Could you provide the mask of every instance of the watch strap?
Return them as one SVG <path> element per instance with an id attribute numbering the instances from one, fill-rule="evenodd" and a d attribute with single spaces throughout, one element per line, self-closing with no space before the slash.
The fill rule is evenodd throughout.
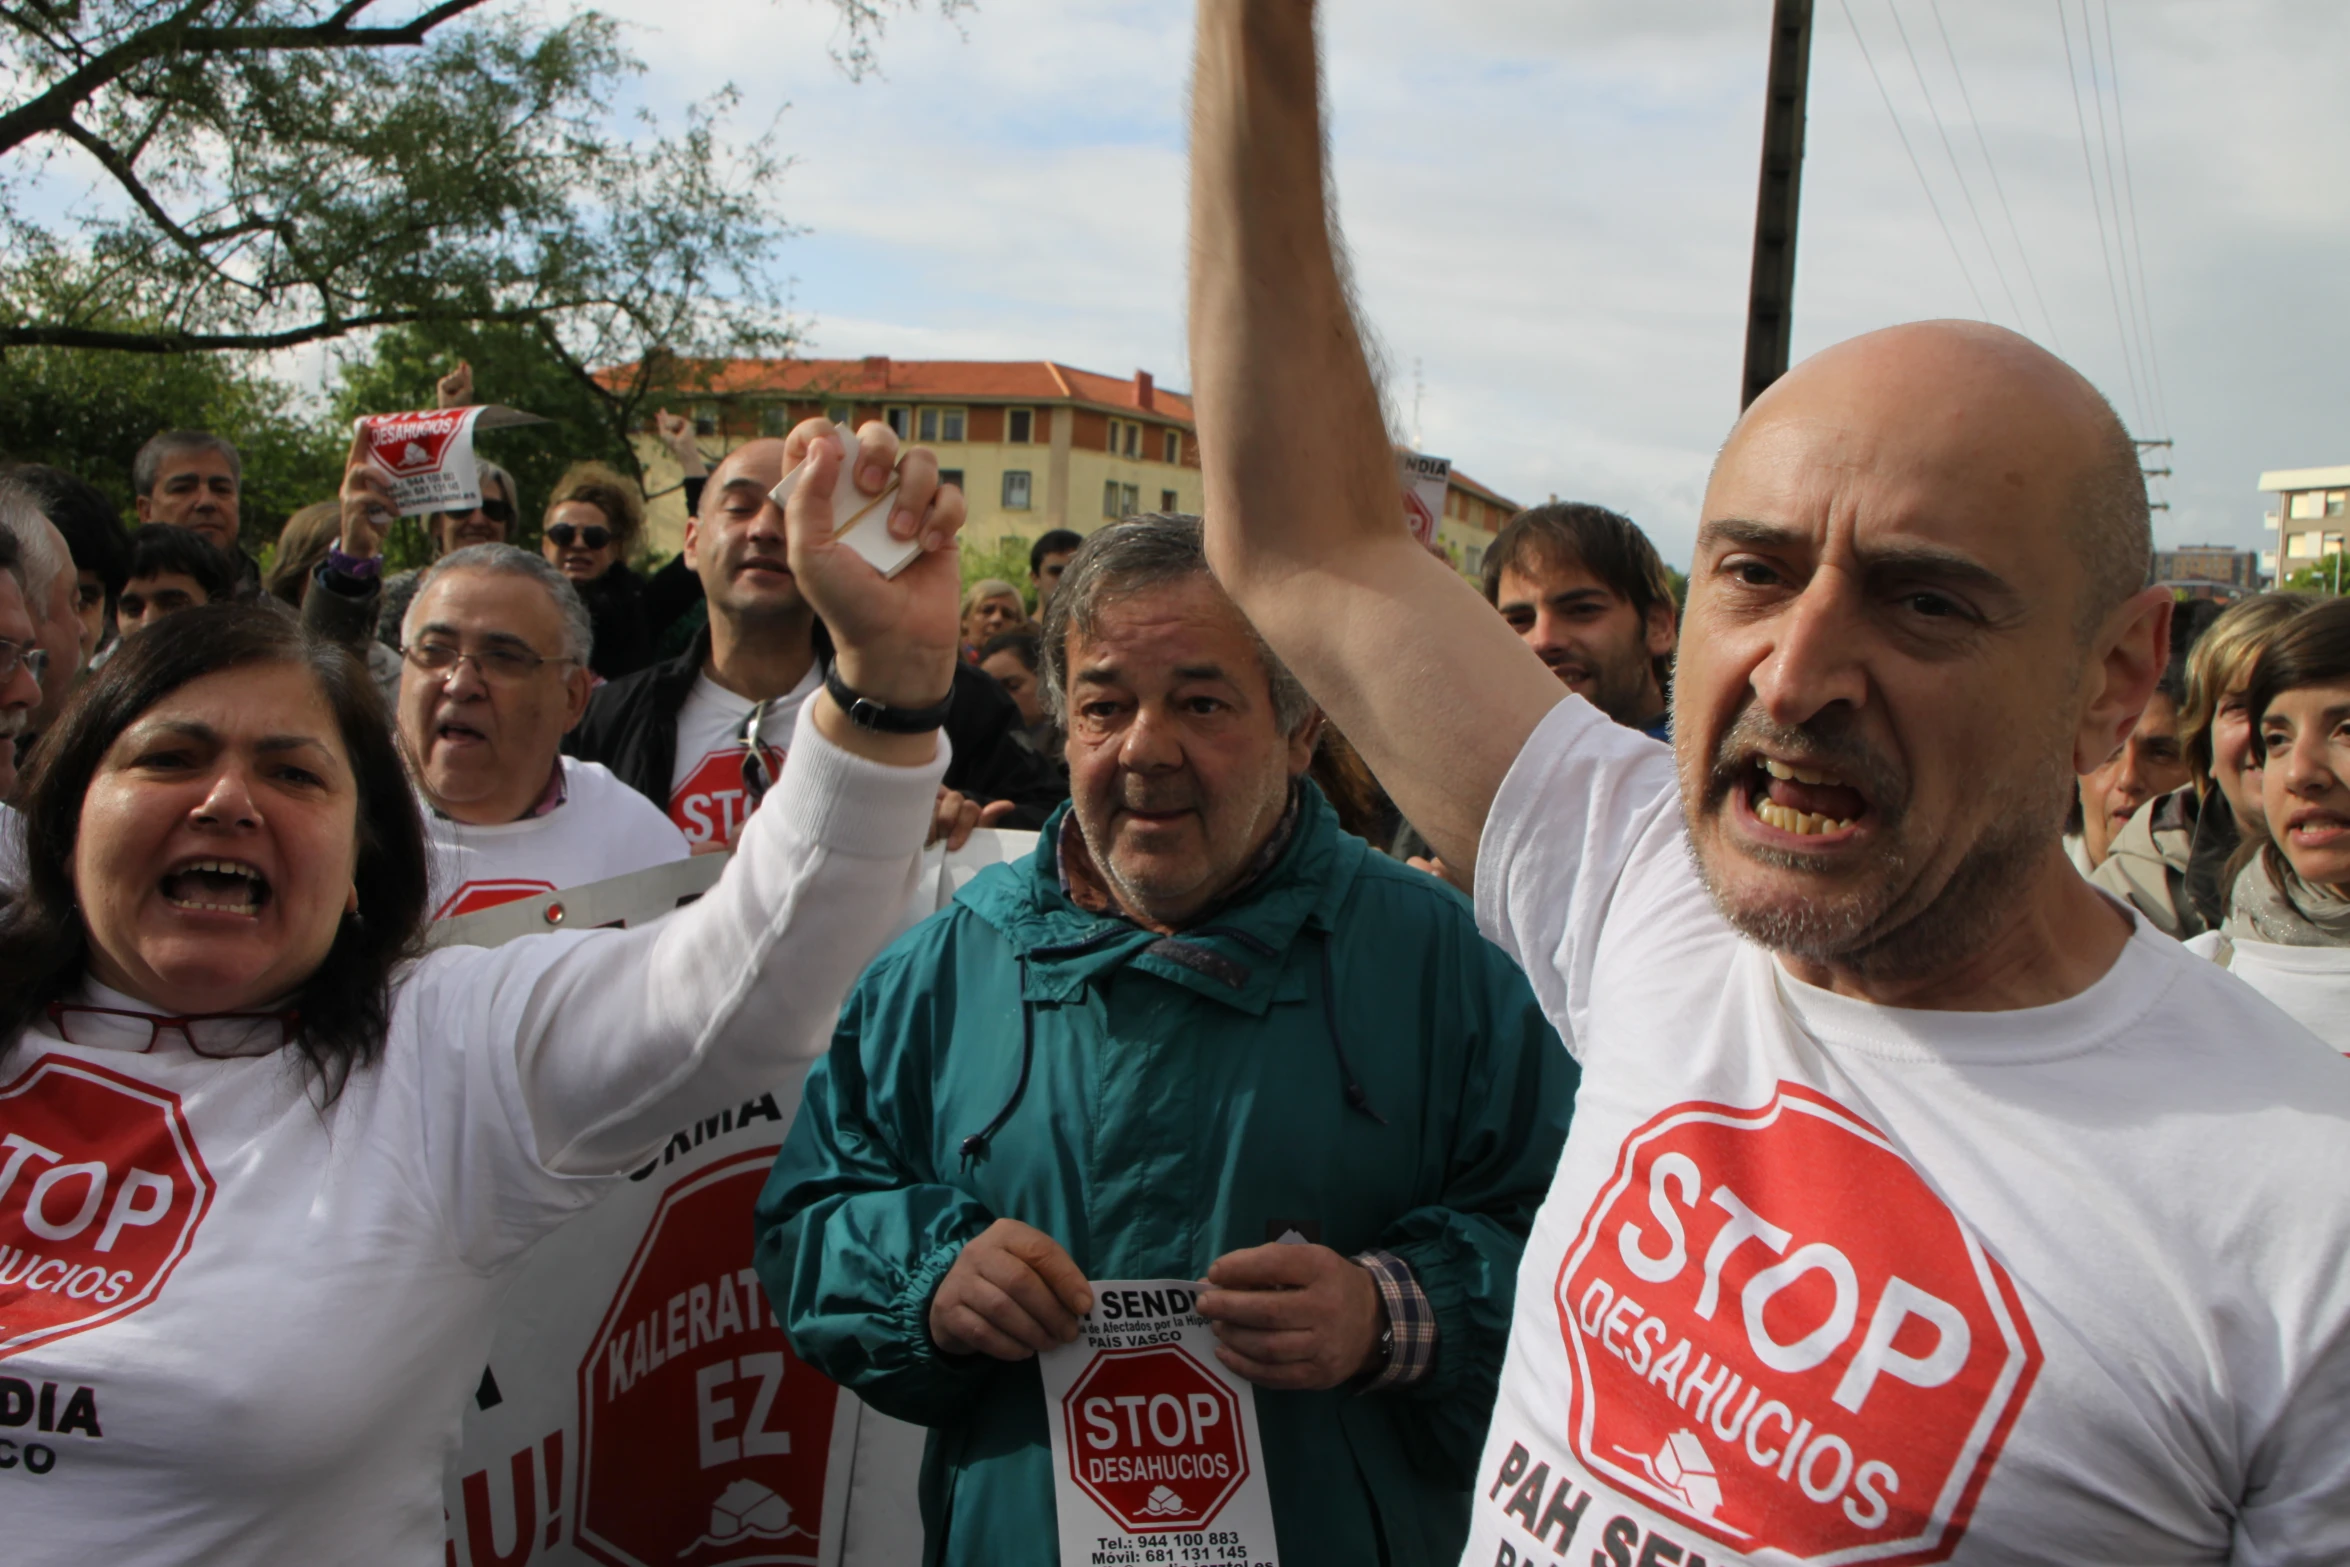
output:
<path id="1" fill-rule="evenodd" d="M 830 664 L 825 671 L 825 688 L 853 724 L 870 732 L 893 734 L 916 734 L 932 732 L 942 727 L 952 709 L 954 696 L 952 683 L 945 698 L 929 707 L 918 709 L 895 708 L 859 695 L 842 680 L 836 664 Z"/>

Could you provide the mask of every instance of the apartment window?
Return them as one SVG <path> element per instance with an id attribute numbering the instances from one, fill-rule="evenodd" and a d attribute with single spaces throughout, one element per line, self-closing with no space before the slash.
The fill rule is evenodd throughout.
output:
<path id="1" fill-rule="evenodd" d="M 1179 464 L 1181 457 L 1181 435 L 1179 431 L 1168 430 L 1163 433 L 1163 460 L 1169 464 Z"/>
<path id="2" fill-rule="evenodd" d="M 789 405 L 780 403 L 771 403 L 760 406 L 759 414 L 759 425 L 761 436 L 771 438 L 779 438 L 788 434 L 791 423 Z"/>
<path id="3" fill-rule="evenodd" d="M 1108 519 L 1116 519 L 1123 515 L 1120 511 L 1121 487 L 1116 480 L 1105 482 L 1102 510 L 1102 515 Z"/>
<path id="4" fill-rule="evenodd" d="M 1139 512 L 1139 498 L 1137 486 L 1129 484 L 1121 487 L 1121 507 L 1120 516 L 1131 516 Z"/>
<path id="5" fill-rule="evenodd" d="M 851 411 L 850 405 L 845 402 L 833 402 L 826 405 L 825 416 L 828 421 L 834 424 L 846 423 L 849 419 Z"/>
<path id="6" fill-rule="evenodd" d="M 1141 426 L 1129 423 L 1125 426 L 1124 435 L 1123 454 L 1129 458 L 1139 457 Z"/>
<path id="7" fill-rule="evenodd" d="M 1123 423 L 1115 418 L 1108 421 L 1107 430 L 1106 450 L 1113 456 L 1119 453 Z"/>
<path id="8" fill-rule="evenodd" d="M 902 442 L 909 437 L 911 425 L 911 408 L 901 405 L 889 407 L 884 410 L 884 418 L 887 425 Z"/>
<path id="9" fill-rule="evenodd" d="M 715 403 L 701 403 L 694 406 L 693 421 L 696 436 L 714 436 L 719 432 L 720 410 Z"/>
<path id="10" fill-rule="evenodd" d="M 950 443 L 961 443 L 967 439 L 967 410 L 960 408 L 940 409 L 940 440 Z"/>
<path id="11" fill-rule="evenodd" d="M 1160 491 L 1160 503 L 1159 510 L 1164 513 L 1175 513 L 1180 509 L 1178 493 L 1174 490 L 1169 489 Z"/>
<path id="12" fill-rule="evenodd" d="M 2289 516 L 2295 520 L 2312 518 L 2322 515 L 2323 492 L 2297 492 L 2289 496 Z"/>
<path id="13" fill-rule="evenodd" d="M 2350 499 L 2350 492 L 2334 491 L 2326 493 L 2325 502 L 2325 515 L 2329 517 L 2339 517 L 2345 515 L 2345 502 Z"/>
<path id="14" fill-rule="evenodd" d="M 918 433 L 917 440 L 926 443 L 933 443 L 939 439 L 939 409 L 931 407 L 926 407 L 918 410 L 916 416 Z"/>
<path id="15" fill-rule="evenodd" d="M 1026 510 L 1031 508 L 1032 481 L 1030 472 L 1025 470 L 1008 470 L 1003 474 L 1001 506 L 1006 510 Z"/>
<path id="16" fill-rule="evenodd" d="M 1014 444 L 1030 444 L 1033 440 L 1034 419 L 1033 410 L 1023 408 L 1009 410 L 1007 416 L 1007 442 Z"/>
<path id="17" fill-rule="evenodd" d="M 964 471 L 960 469 L 942 469 L 938 472 L 941 486 L 952 485 L 959 491 L 964 488 Z"/>

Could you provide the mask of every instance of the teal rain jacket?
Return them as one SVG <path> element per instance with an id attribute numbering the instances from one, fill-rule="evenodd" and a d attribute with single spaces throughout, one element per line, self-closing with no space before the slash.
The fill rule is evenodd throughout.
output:
<path id="1" fill-rule="evenodd" d="M 1268 1242 L 1271 1221 L 1317 1220 L 1322 1242 L 1348 1255 L 1381 1247 L 1407 1261 L 1432 1305 L 1439 1341 L 1431 1376 L 1401 1390 L 1255 1391 L 1278 1542 L 1284 1563 L 1450 1563 L 1463 1546 L 1473 1472 L 1505 1348 L 1518 1258 L 1561 1151 L 1578 1074 L 1519 970 L 1477 933 L 1466 901 L 1434 878 L 1374 855 L 1307 785 L 1292 842 L 1259 880 L 1200 927 L 1171 938 L 1076 907 L 1058 885 L 1056 814 L 1029 860 L 990 868 L 875 960 L 852 993 L 757 1207 L 757 1266 L 797 1354 L 884 1412 L 930 1427 L 920 1493 L 928 1562 L 1008 1567 L 1057 1559 L 1048 1425 L 1036 1363 L 942 1356 L 926 1328 L 930 1300 L 964 1243 L 1003 1216 L 1055 1237 L 1089 1278 L 1199 1278 L 1220 1255 Z"/>

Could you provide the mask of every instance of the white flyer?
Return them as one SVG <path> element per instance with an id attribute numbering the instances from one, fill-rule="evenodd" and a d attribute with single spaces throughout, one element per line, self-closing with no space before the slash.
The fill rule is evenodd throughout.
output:
<path id="1" fill-rule="evenodd" d="M 539 417 L 495 404 L 364 416 L 355 421 L 356 434 L 367 455 L 388 474 L 397 515 L 405 516 L 447 511 L 463 513 L 483 503 L 473 442 L 476 431 L 548 422 Z"/>
<path id="2" fill-rule="evenodd" d="M 893 472 L 879 495 L 867 498 L 859 490 L 846 463 L 836 481 L 833 499 L 834 538 L 856 551 L 886 578 L 894 578 L 921 553 L 920 539 L 898 540 L 889 533 L 890 504 L 899 487 L 899 476 Z M 786 505 L 806 467 L 805 461 L 785 474 L 769 495 L 778 508 Z M 859 446 L 854 430 L 845 422 L 834 426 L 847 463 L 853 463 Z"/>
<path id="3" fill-rule="evenodd" d="M 1197 1283 L 1181 1280 L 1092 1281 L 1095 1303 L 1076 1341 L 1038 1357 L 1053 1448 L 1060 1560 L 1064 1567 L 1119 1567 L 1166 1563 L 1176 1567 L 1278 1567 L 1273 1520 L 1252 1387 L 1215 1359 L 1213 1327 L 1196 1311 Z"/>

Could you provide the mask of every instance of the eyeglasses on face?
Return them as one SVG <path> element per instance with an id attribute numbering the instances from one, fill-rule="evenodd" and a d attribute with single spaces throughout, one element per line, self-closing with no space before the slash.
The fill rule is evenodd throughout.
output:
<path id="1" fill-rule="evenodd" d="M 515 517 L 514 509 L 508 502 L 492 497 L 484 499 L 478 506 L 469 511 L 443 513 L 448 520 L 457 521 L 477 514 L 503 527 L 511 525 Z"/>
<path id="2" fill-rule="evenodd" d="M 50 657 L 48 650 L 38 647 L 0 640 L 0 681 L 6 681 L 21 667 L 27 671 L 37 683 L 44 680 Z"/>
<path id="3" fill-rule="evenodd" d="M 611 530 L 599 525 L 589 525 L 582 527 L 569 523 L 556 523 L 545 529 L 546 536 L 559 547 L 570 548 L 575 542 L 591 550 L 604 548 L 613 538 Z"/>
<path id="4" fill-rule="evenodd" d="M 301 1019 L 298 1011 L 258 1013 L 235 1012 L 173 1016 L 110 1008 L 51 1003 L 45 1011 L 63 1039 L 80 1047 L 151 1050 L 167 1031 L 179 1034 L 194 1054 L 213 1059 L 269 1054 L 298 1037 Z"/>
<path id="5" fill-rule="evenodd" d="M 496 644 L 469 651 L 450 641 L 430 638 L 400 649 L 402 656 L 425 673 L 444 676 L 452 673 L 461 662 L 471 660 L 482 679 L 503 684 L 524 681 L 545 665 L 575 662 L 569 655 L 549 657 L 512 644 Z"/>

